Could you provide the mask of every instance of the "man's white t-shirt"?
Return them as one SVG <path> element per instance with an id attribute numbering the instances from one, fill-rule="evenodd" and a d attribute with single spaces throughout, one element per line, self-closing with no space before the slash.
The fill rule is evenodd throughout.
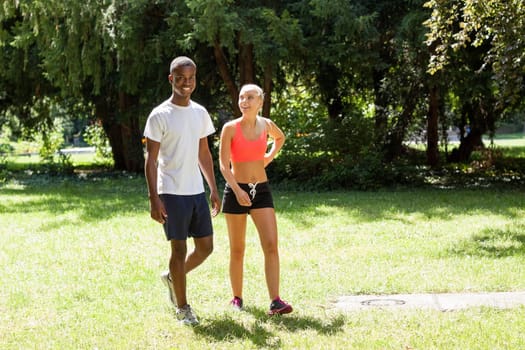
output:
<path id="1" fill-rule="evenodd" d="M 215 129 L 210 116 L 205 108 L 191 100 L 189 106 L 178 106 L 167 100 L 152 110 L 145 125 L 144 136 L 152 140 L 160 143 L 158 159 L 157 187 L 159 194 L 194 195 L 204 192 L 203 178 L 198 165 L 198 156 L 200 139 L 214 133 Z"/>

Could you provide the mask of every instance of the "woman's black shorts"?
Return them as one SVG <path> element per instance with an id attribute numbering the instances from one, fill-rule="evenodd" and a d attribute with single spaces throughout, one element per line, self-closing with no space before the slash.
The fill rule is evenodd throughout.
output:
<path id="1" fill-rule="evenodd" d="M 268 208 L 274 208 L 273 199 L 268 181 L 263 183 L 251 184 L 245 184 L 239 183 L 238 185 L 249 194 L 252 204 L 251 206 L 241 206 L 238 202 L 234 193 L 230 186 L 227 183 L 224 190 L 222 205 L 222 212 L 230 214 L 245 214 L 249 213 L 251 209 Z"/>

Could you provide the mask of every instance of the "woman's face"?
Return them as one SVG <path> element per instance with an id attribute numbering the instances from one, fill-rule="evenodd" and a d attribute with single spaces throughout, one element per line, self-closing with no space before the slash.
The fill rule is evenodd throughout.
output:
<path id="1" fill-rule="evenodd" d="M 251 111 L 255 111 L 256 114 L 261 108 L 263 103 L 262 98 L 255 89 L 243 88 L 240 92 L 239 96 L 238 103 L 240 109 L 243 113 Z"/>

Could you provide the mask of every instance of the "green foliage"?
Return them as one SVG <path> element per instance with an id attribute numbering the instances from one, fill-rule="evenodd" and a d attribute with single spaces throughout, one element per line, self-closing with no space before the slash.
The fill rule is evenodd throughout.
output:
<path id="1" fill-rule="evenodd" d="M 331 190 L 338 189 L 372 189 L 406 182 L 414 177 L 408 175 L 408 169 L 385 163 L 374 141 L 374 120 L 367 116 L 366 106 L 353 104 L 354 108 L 347 111 L 347 115 L 339 120 L 332 120 L 327 117 L 325 106 L 319 103 L 316 96 L 310 95 L 308 91 L 299 86 L 283 92 L 276 102 L 272 117 L 284 131 L 288 138 L 279 156 L 268 168 L 268 173 L 273 183 L 305 189 Z"/>
<path id="2" fill-rule="evenodd" d="M 74 170 L 73 165 L 71 161 L 71 155 L 62 152 L 58 152 L 57 156 L 52 158 L 48 161 L 44 163 L 44 172 L 50 175 L 68 175 L 73 174 Z"/>
<path id="3" fill-rule="evenodd" d="M 158 99 L 159 91 L 170 92 L 166 82 L 167 66 L 174 52 L 178 52 L 172 31 L 167 33 L 166 19 L 172 10 L 173 1 L 87 1 L 51 1 L 17 2 L 7 6 L 0 15 L 1 26 L 7 29 L 0 38 L 0 45 L 7 47 L 1 63 L 7 63 L 7 72 L 15 72 L 7 76 L 14 85 L 29 81 L 30 85 L 19 94 L 19 101 L 8 101 L 7 109 L 19 105 L 22 113 L 18 110 L 11 114 L 23 121 L 29 130 L 39 130 L 40 125 L 52 125 L 53 115 L 43 113 L 33 114 L 32 111 L 41 98 L 73 98 L 81 103 L 88 100 L 97 117 L 114 132 L 109 133 L 113 146 L 119 151 L 114 153 L 116 167 L 135 167 L 130 171 L 140 171 L 143 163 L 140 141 L 140 119 L 153 104 L 152 99 Z M 4 91 L 17 90 L 0 83 L 0 112 L 5 111 L 1 98 Z M 50 84 L 55 90 L 49 91 Z"/>
<path id="4" fill-rule="evenodd" d="M 37 142 L 39 146 L 38 152 L 44 166 L 44 171 L 52 175 L 65 174 L 69 174 L 73 173 L 73 166 L 70 159 L 70 155 L 63 153 L 61 149 L 64 145 L 64 125 L 60 123 L 60 119 L 55 119 L 55 126 L 49 130 L 44 130 L 37 138 Z"/>
<path id="5" fill-rule="evenodd" d="M 425 157 L 425 152 L 406 147 L 401 157 L 392 162 L 385 163 L 374 149 L 375 145 L 355 145 L 356 154 L 351 152 L 341 157 L 337 157 L 332 153 L 319 151 L 315 153 L 285 151 L 267 168 L 271 181 L 277 188 L 307 190 L 315 189 L 320 191 L 341 189 L 352 190 L 374 190 L 393 187 L 429 187 L 457 188 L 465 187 L 472 188 L 493 186 L 505 188 L 509 186 L 517 188 L 525 186 L 525 162 L 523 148 L 518 146 L 492 147 L 477 150 L 473 153 L 470 161 L 466 163 L 450 163 L 438 168 L 432 168 L 420 165 Z M 301 138 L 304 144 L 315 144 Z M 296 141 L 291 139 L 292 145 Z M 314 137 L 308 139 L 314 141 Z"/>
<path id="6" fill-rule="evenodd" d="M 63 138 L 61 133 L 57 132 L 47 133 L 42 135 L 38 141 L 40 145 L 39 152 L 40 157 L 46 162 L 53 160 L 54 156 L 60 149 L 63 145 Z"/>
<path id="7" fill-rule="evenodd" d="M 14 147 L 11 144 L 7 143 L 0 143 L 0 164 L 6 163 L 5 162 L 6 160 L 9 155 L 14 151 Z"/>
<path id="8" fill-rule="evenodd" d="M 86 142 L 90 145 L 95 147 L 96 156 L 100 158 L 105 161 L 111 160 L 111 148 L 107 137 L 102 127 L 95 123 L 94 124 L 88 125 L 85 129 L 83 136 Z"/>
<path id="9" fill-rule="evenodd" d="M 7 169 L 7 162 L 8 156 L 12 154 L 14 150 L 13 146 L 11 144 L 7 143 L 1 143 L 1 139 L 0 141 L 0 184 L 4 182 L 8 179 L 9 175 L 9 173 Z"/>
<path id="10" fill-rule="evenodd" d="M 524 52 L 523 47 L 525 8 L 522 1 L 429 0 L 423 9 L 421 0 L 390 0 L 353 2 L 344 0 L 243 1 L 219 0 L 152 1 L 146 0 L 82 1 L 6 1 L 0 9 L 0 66 L 5 67 L 0 72 L 0 124 L 10 124 L 18 137 L 48 132 L 58 115 L 51 105 L 61 105 L 74 115 L 74 101 L 96 111 L 88 118 L 100 120 L 111 141 L 115 167 L 141 172 L 142 157 L 140 136 L 147 112 L 170 92 L 166 79 L 168 62 L 177 54 L 191 55 L 199 66 L 199 85 L 194 97 L 213 113 L 232 114 L 231 106 L 236 104 L 235 92 L 238 85 L 252 79 L 272 92 L 273 114 L 289 135 L 282 158 L 288 158 L 289 176 L 305 177 L 297 165 L 304 164 L 306 173 L 324 183 L 362 184 L 364 188 L 372 187 L 373 178 L 387 182 L 398 175 L 387 176 L 402 152 L 408 134 L 424 127 L 429 107 L 429 87 L 439 86 L 443 131 L 450 125 L 478 124 L 481 131 L 492 130 L 507 105 L 514 105 L 519 112 L 523 91 Z M 431 54 L 431 72 L 442 69 L 443 75 L 430 77 L 424 72 Z M 306 92 L 295 95 L 287 92 L 300 86 Z M 283 109 L 279 99 L 295 99 Z M 105 140 L 92 140 L 101 152 Z M 45 141 L 51 151 L 52 139 Z"/>
<path id="11" fill-rule="evenodd" d="M 319 118 L 313 118 L 311 128 L 302 130 L 287 138 L 286 145 L 275 162 L 269 169 L 269 176 L 273 178 L 275 182 L 293 182 L 305 188 L 329 189 L 354 188 L 368 189 L 386 184 L 382 170 L 384 166 L 381 159 L 374 150 L 373 140 L 371 132 L 371 120 L 347 117 L 340 123 L 329 120 L 319 123 Z"/>
<path id="12" fill-rule="evenodd" d="M 468 47 L 483 48 L 484 65 L 477 68 L 491 71 L 494 81 L 498 86 L 498 102 L 501 110 L 520 103 L 523 92 L 523 73 L 525 69 L 525 43 L 523 39 L 525 35 L 525 4 L 520 0 L 495 0 L 487 1 L 465 0 L 450 0 L 444 1 L 430 0 L 424 5 L 432 9 L 432 15 L 425 23 L 429 30 L 427 42 L 436 48 L 431 58 L 429 69 L 432 73 L 442 69 L 454 70 L 454 67 L 447 67 L 453 53 L 467 49 Z"/>
<path id="13" fill-rule="evenodd" d="M 190 32 L 186 35 L 185 40 L 190 41 L 196 41 L 207 42 L 211 44 L 218 42 L 226 48 L 235 51 L 235 31 L 242 31 L 242 25 L 244 24 L 235 8 L 234 0 L 215 0 L 211 1 L 203 0 L 191 0 L 185 2 L 197 21 L 194 26 L 194 31 Z"/>

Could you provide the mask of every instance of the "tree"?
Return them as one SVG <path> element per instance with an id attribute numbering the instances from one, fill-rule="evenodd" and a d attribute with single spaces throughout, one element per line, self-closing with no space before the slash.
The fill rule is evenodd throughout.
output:
<path id="1" fill-rule="evenodd" d="M 231 102 L 231 109 L 234 115 L 240 115 L 237 103 L 239 87 L 246 83 L 257 83 L 262 86 L 266 96 L 263 108 L 263 116 L 269 116 L 271 105 L 271 97 L 275 82 L 282 73 L 280 65 L 291 55 L 294 50 L 301 50 L 302 36 L 296 19 L 292 18 L 286 8 L 287 1 L 266 1 L 262 3 L 258 1 L 206 0 L 188 0 L 186 2 L 190 11 L 189 15 L 192 19 L 192 26 L 187 35 L 184 44 L 186 48 L 193 49 L 202 44 L 212 48 L 216 66 Z"/>
<path id="2" fill-rule="evenodd" d="M 433 166 L 438 163 L 438 123 L 439 109 L 435 107 L 438 100 L 438 85 L 436 81 L 430 78 L 426 70 L 429 57 L 428 49 L 424 44 L 424 37 L 426 30 L 421 23 L 427 18 L 428 12 L 421 8 L 421 2 L 413 1 L 386 4 L 378 3 L 385 21 L 386 28 L 377 28 L 381 32 L 390 33 L 391 37 L 385 40 L 383 47 L 377 47 L 381 57 L 386 57 L 383 62 L 382 69 L 376 69 L 374 73 L 375 98 L 377 108 L 376 115 L 376 135 L 377 139 L 383 147 L 384 160 L 390 162 L 401 156 L 404 148 L 404 142 L 407 138 L 409 132 L 421 129 L 426 121 L 427 149 L 427 163 Z M 377 105 L 379 101 L 383 105 Z"/>
<path id="3" fill-rule="evenodd" d="M 17 8 L 9 6 L 7 2 L 4 7 L 0 9 L 0 46 L 2 50 L 0 57 L 0 64 L 3 68 L 0 72 L 0 125 L 9 125 L 15 136 L 29 136 L 31 130 L 36 130 L 43 133 L 53 125 L 52 117 L 48 112 L 50 103 L 54 100 L 58 92 L 45 77 L 45 73 L 40 65 L 39 51 L 33 36 L 27 34 L 30 29 Z"/>
<path id="4" fill-rule="evenodd" d="M 370 43 L 377 34 L 376 29 L 373 24 L 375 14 L 369 12 L 362 4 L 343 0 L 328 1 L 318 0 L 310 1 L 306 0 L 297 2 L 289 7 L 294 17 L 298 19 L 303 35 L 304 49 L 292 53 L 288 60 L 288 64 L 298 78 L 309 86 L 313 93 L 318 95 L 326 109 L 330 120 L 340 124 L 349 108 L 353 108 L 356 102 L 366 94 L 366 90 L 370 68 L 377 60 L 376 53 L 369 49 Z M 357 97 L 356 90 L 361 90 L 362 95 Z"/>
<path id="5" fill-rule="evenodd" d="M 150 102 L 153 96 L 158 96 L 160 76 L 169 74 L 164 66 L 171 56 L 175 46 L 165 18 L 178 7 L 169 1 L 150 2 L 146 0 L 101 2 L 97 1 L 69 1 L 47 0 L 27 2 L 6 2 L 1 18 L 3 22 L 17 20 L 21 23 L 18 31 L 14 36 L 14 42 L 19 43 L 18 47 L 26 51 L 37 50 L 39 61 L 36 66 L 41 67 L 47 80 L 60 91 L 63 98 L 74 98 L 85 103 L 91 103 L 108 136 L 112 149 L 116 169 L 134 171 L 141 171 L 143 167 L 143 152 L 141 142 L 141 120 L 151 106 Z"/>
<path id="6" fill-rule="evenodd" d="M 430 30 L 428 41 L 438 43 L 436 54 L 432 57 L 429 69 L 432 73 L 445 68 L 450 61 L 450 57 L 453 52 L 462 50 L 469 46 L 476 47 L 484 47 L 484 62 L 480 69 L 493 68 L 493 77 L 498 85 L 498 96 L 499 102 L 506 106 L 510 103 L 515 103 L 523 88 L 523 76 L 525 72 L 525 4 L 520 0 L 492 0 L 488 1 L 460 0 L 439 1 L 433 0 L 427 2 L 426 6 L 432 8 L 433 14 L 426 23 Z"/>
<path id="7" fill-rule="evenodd" d="M 449 89 L 457 99 L 452 106 L 459 116 L 458 125 L 461 131 L 461 145 L 451 156 L 450 161 L 466 161 L 475 147 L 482 145 L 482 135 L 488 131 L 493 133 L 497 121 L 506 109 L 514 107 L 521 103 L 524 91 L 523 79 L 525 72 L 525 16 L 525 6 L 521 0 L 497 0 L 485 1 L 463 0 L 451 0 L 444 1 L 430 0 L 425 5 L 432 9 L 432 16 L 425 22 L 430 31 L 426 42 L 436 48 L 430 60 L 429 72 L 433 74 L 439 72 L 449 78 Z"/>

